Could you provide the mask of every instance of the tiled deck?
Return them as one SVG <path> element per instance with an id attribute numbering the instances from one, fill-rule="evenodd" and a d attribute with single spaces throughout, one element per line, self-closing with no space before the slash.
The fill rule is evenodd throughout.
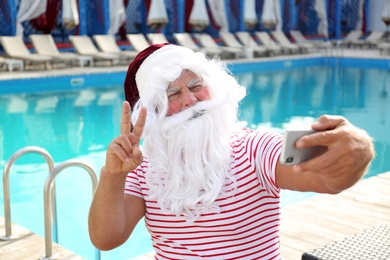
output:
<path id="1" fill-rule="evenodd" d="M 337 195 L 319 195 L 310 199 L 282 208 L 281 241 L 282 254 L 285 259 L 300 259 L 302 253 L 315 249 L 371 228 L 381 224 L 390 224 L 390 171 L 364 180 L 353 187 Z"/>
<path id="2" fill-rule="evenodd" d="M 20 226 L 14 224 L 12 227 L 12 235 L 18 235 L 18 238 L 6 241 L 0 241 L 0 259 L 9 260 L 27 260 L 40 259 L 45 256 L 47 256 L 45 253 L 45 239 Z M 75 260 L 79 260 L 83 259 L 83 258 L 53 242 L 52 247 L 53 259 L 55 255 L 58 259 Z M 5 236 L 6 232 L 5 231 L 4 218 L 0 216 L 0 236 Z M 49 258 L 45 258 L 48 260 Z"/>

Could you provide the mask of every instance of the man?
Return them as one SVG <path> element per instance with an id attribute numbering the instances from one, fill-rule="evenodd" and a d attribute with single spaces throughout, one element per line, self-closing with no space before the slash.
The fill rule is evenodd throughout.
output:
<path id="1" fill-rule="evenodd" d="M 346 119 L 336 116 L 322 116 L 311 127 L 322 132 L 301 138 L 295 145 L 300 148 L 318 145 L 328 146 L 328 150 L 320 156 L 296 166 L 283 166 L 279 161 L 283 136 L 279 134 L 265 131 L 256 131 L 244 127 L 237 118 L 239 101 L 245 96 L 245 88 L 239 85 L 219 61 L 206 59 L 203 55 L 176 45 L 165 44 L 151 46 L 139 54 L 129 67 L 125 82 L 126 101 L 123 105 L 121 124 L 121 134 L 110 143 L 107 151 L 106 162 L 101 171 L 100 180 L 90 211 L 89 220 L 90 237 L 94 245 L 101 250 L 110 250 L 122 244 L 128 239 L 139 220 L 144 217 L 151 236 L 157 259 L 280 259 L 279 229 L 280 219 L 280 190 L 285 189 L 335 194 L 353 185 L 364 175 L 374 154 L 371 140 L 367 133 L 351 125 Z M 130 121 L 130 104 L 132 108 L 132 125 Z M 142 152 L 139 144 L 143 137 Z"/>

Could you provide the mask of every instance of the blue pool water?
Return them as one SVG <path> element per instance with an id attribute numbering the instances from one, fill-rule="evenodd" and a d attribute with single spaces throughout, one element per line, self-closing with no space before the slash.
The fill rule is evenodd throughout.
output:
<path id="1" fill-rule="evenodd" d="M 342 115 L 374 137 L 377 156 L 373 162 L 367 177 L 390 170 L 390 142 L 390 78 L 389 67 L 375 68 L 371 66 L 366 67 L 352 62 L 346 66 L 337 63 L 327 66 L 317 61 L 307 61 L 297 66 L 286 61 L 281 66 L 269 63 L 232 67 L 237 79 L 248 88 L 248 94 L 241 106 L 241 118 L 247 121 L 250 127 L 271 129 L 282 132 L 286 129 L 308 126 L 319 116 L 325 113 Z M 18 149 L 31 145 L 43 147 L 52 155 L 56 164 L 71 158 L 81 158 L 91 163 L 98 174 L 104 160 L 106 145 L 118 134 L 123 96 L 121 84 L 124 74 L 119 72 L 111 77 L 82 76 L 72 81 L 50 79 L 56 87 L 51 91 L 42 92 L 38 86 L 34 91 L 31 82 L 21 80 L 11 89 L 0 88 L 0 115 L 0 169 L 2 172 L 5 161 Z M 95 252 L 89 240 L 87 228 L 87 216 L 90 202 L 92 198 L 92 190 L 89 176 L 81 168 L 73 167 L 62 171 L 56 179 L 59 243 L 87 259 L 94 259 Z M 44 160 L 35 154 L 29 154 L 20 158 L 13 167 L 10 175 L 12 221 L 28 228 L 40 235 L 44 236 L 43 197 L 43 188 L 48 172 Z M 102 259 L 125 259 L 144 254 L 152 250 L 150 239 L 142 221 L 128 242 L 119 248 L 108 252 L 102 252 Z M 292 192 L 282 198 L 282 207 L 306 198 L 311 194 Z M 4 215 L 2 204 L 0 204 L 0 215 Z"/>

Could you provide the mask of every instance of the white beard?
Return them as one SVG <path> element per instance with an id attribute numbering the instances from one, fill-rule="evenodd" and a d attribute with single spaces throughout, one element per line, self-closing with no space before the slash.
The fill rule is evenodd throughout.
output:
<path id="1" fill-rule="evenodd" d="M 227 98 L 200 102 L 180 113 L 167 117 L 153 125 L 143 143 L 144 153 L 151 166 L 146 173 L 146 182 L 149 188 L 151 198 L 157 201 L 164 213 L 170 214 L 183 215 L 190 221 L 196 219 L 200 214 L 208 212 L 219 212 L 219 209 L 214 202 L 221 193 L 227 193 L 235 191 L 235 179 L 231 176 L 230 165 L 231 151 L 230 138 L 237 126 L 236 107 L 229 102 Z"/>

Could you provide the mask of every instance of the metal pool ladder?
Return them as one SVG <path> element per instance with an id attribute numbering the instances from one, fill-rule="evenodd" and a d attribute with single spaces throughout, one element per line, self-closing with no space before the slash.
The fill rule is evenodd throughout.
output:
<path id="1" fill-rule="evenodd" d="M 86 170 L 91 177 L 92 185 L 92 193 L 94 193 L 97 187 L 98 180 L 96 174 L 90 164 L 84 160 L 76 159 L 71 159 L 61 163 L 54 168 L 54 162 L 50 154 L 43 148 L 35 146 L 29 146 L 19 150 L 12 155 L 5 165 L 3 173 L 4 210 L 5 216 L 5 226 L 6 232 L 5 236 L 0 237 L 0 240 L 11 240 L 20 237 L 16 234 L 12 234 L 12 228 L 10 204 L 10 192 L 9 175 L 12 167 L 16 160 L 23 155 L 29 153 L 37 153 L 43 156 L 47 163 L 49 168 L 49 175 L 46 180 L 44 188 L 44 210 L 45 232 L 45 255 L 39 259 L 47 260 L 55 259 L 59 256 L 53 255 L 52 246 L 52 236 L 53 228 L 54 226 L 55 240 L 57 242 L 57 225 L 55 209 L 55 177 L 64 169 L 73 166 L 77 166 Z M 100 251 L 96 249 L 95 253 L 96 259 L 100 259 Z"/>
<path id="2" fill-rule="evenodd" d="M 45 149 L 35 146 L 29 146 L 19 150 L 14 153 L 6 163 L 4 167 L 3 174 L 3 191 L 5 222 L 5 226 L 6 232 L 5 236 L 0 237 L 0 240 L 6 241 L 18 238 L 20 236 L 17 234 L 12 234 L 11 212 L 10 205 L 10 188 L 9 177 L 11 169 L 16 160 L 22 156 L 28 153 L 36 153 L 42 155 L 46 161 L 49 169 L 49 174 L 53 170 L 54 166 L 54 162 L 51 156 Z"/>
<path id="3" fill-rule="evenodd" d="M 92 193 L 94 193 L 96 189 L 98 181 L 95 173 L 92 167 L 88 163 L 83 160 L 77 159 L 72 159 L 65 161 L 55 167 L 50 173 L 46 180 L 44 191 L 44 208 L 45 230 L 45 256 L 40 259 L 46 260 L 58 258 L 56 255 L 53 255 L 52 248 L 52 226 L 51 215 L 53 211 L 53 202 L 54 198 L 53 193 L 54 180 L 59 173 L 66 168 L 73 166 L 78 166 L 86 170 L 89 174 L 91 178 L 92 184 Z M 97 257 L 100 260 L 100 251 L 96 251 Z"/>

